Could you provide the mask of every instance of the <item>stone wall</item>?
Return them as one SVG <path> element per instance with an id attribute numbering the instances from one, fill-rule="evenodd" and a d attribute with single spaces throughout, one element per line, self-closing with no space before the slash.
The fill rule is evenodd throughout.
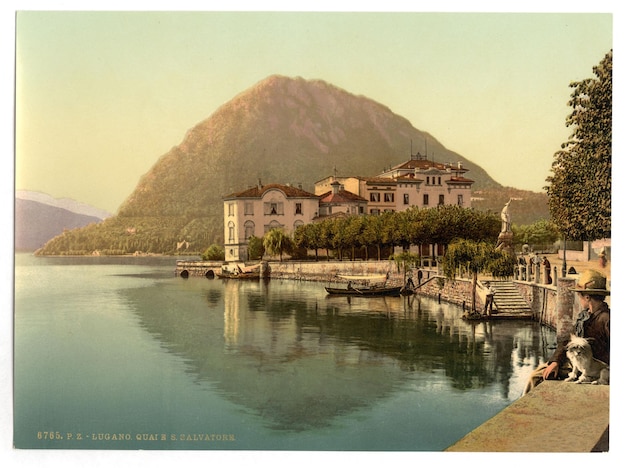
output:
<path id="1" fill-rule="evenodd" d="M 201 276 L 212 278 L 221 271 L 222 262 L 201 261 L 177 261 L 175 272 L 176 276 L 187 277 L 203 277 Z"/>
<path id="2" fill-rule="evenodd" d="M 465 309 L 471 309 L 472 280 L 459 278 L 452 280 L 440 275 L 434 275 L 424 281 L 419 288 L 419 294 L 435 298 L 461 306 Z M 481 309 L 485 306 L 483 302 L 477 295 L 475 304 L 477 309 Z"/>
<path id="3" fill-rule="evenodd" d="M 393 261 L 338 261 L 298 262 L 290 261 L 288 262 L 269 262 L 270 274 L 270 278 L 275 279 L 285 279 L 305 281 L 317 281 L 321 282 L 340 281 L 337 275 L 372 275 L 389 274 L 388 284 L 402 284 L 404 274 Z"/>
<path id="4" fill-rule="evenodd" d="M 546 325 L 556 329 L 557 323 L 557 288 L 553 286 L 529 282 L 513 281 L 522 297 L 526 300 L 532 311 L 534 319 Z"/>

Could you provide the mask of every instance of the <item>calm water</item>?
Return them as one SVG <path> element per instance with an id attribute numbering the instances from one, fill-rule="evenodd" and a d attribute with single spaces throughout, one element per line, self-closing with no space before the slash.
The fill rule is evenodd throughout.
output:
<path id="1" fill-rule="evenodd" d="M 555 333 L 536 324 L 523 322 L 467 323 L 460 318 L 462 311 L 457 307 L 422 298 L 327 298 L 322 284 L 283 281 L 243 282 L 174 277 L 175 259 L 59 259 L 16 256 L 15 337 L 15 445 L 20 448 L 349 450 L 440 451 L 520 397 L 526 377 L 552 350 Z"/>

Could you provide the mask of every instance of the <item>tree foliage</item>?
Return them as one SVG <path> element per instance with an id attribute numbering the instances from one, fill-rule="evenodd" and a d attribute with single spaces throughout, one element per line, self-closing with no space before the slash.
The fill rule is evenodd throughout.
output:
<path id="1" fill-rule="evenodd" d="M 550 185 L 546 187 L 550 212 L 552 217 L 559 229 L 568 239 L 579 240 L 593 240 L 611 237 L 611 179 L 612 107 L 612 50 L 592 69 L 596 77 L 569 84 L 574 89 L 568 104 L 573 110 L 566 120 L 566 125 L 573 129 L 568 141 L 561 145 L 561 150 L 555 153 L 552 168 L 552 175 L 546 178 Z"/>
<path id="2" fill-rule="evenodd" d="M 314 223 L 298 227 L 294 234 L 295 246 L 316 250 L 316 260 L 318 249 L 334 250 L 340 259 L 349 251 L 351 258 L 355 258 L 357 252 L 362 250 L 367 257 L 370 246 L 376 250 L 376 255 L 379 261 L 385 249 L 391 250 L 395 247 L 408 247 L 412 245 L 437 244 L 446 245 L 458 238 L 463 238 L 489 242 L 495 245 L 501 226 L 498 215 L 452 205 L 445 205 L 440 207 L 423 209 L 415 208 L 400 212 L 387 212 L 380 215 L 368 215 L 343 218 L 328 218 L 319 223 Z"/>
<path id="3" fill-rule="evenodd" d="M 209 240 L 212 223 L 209 218 L 161 217 L 129 217 L 117 216 L 77 229 L 67 230 L 49 241 L 35 253 L 39 255 L 91 255 L 96 253 L 103 255 L 125 255 L 139 253 L 145 254 L 186 255 L 200 255 L 211 244 Z"/>
<path id="4" fill-rule="evenodd" d="M 222 246 L 215 244 L 213 244 L 204 251 L 202 255 L 202 259 L 206 261 L 223 261 L 225 258 L 225 252 Z"/>
<path id="5" fill-rule="evenodd" d="M 250 260 L 258 260 L 262 259 L 265 251 L 263 245 L 263 239 L 255 236 L 251 236 L 248 240 L 248 255 Z"/>
<path id="6" fill-rule="evenodd" d="M 449 245 L 443 258 L 443 270 L 445 275 L 449 278 L 454 278 L 460 268 L 466 268 L 472 275 L 472 310 L 475 311 L 476 286 L 479 273 L 484 272 L 490 273 L 493 277 L 509 277 L 513 275 L 516 262 L 515 256 L 506 252 L 501 250 L 497 250 L 493 243 L 468 239 L 459 239 Z"/>
<path id="7" fill-rule="evenodd" d="M 557 226 L 553 221 L 543 219 L 529 225 L 518 225 L 514 224 L 512 228 L 515 244 L 519 247 L 525 244 L 529 245 L 532 250 L 544 250 L 561 238 L 561 234 Z"/>
<path id="8" fill-rule="evenodd" d="M 263 245 L 265 252 L 271 255 L 278 255 L 281 261 L 284 253 L 288 253 L 292 250 L 294 245 L 292 239 L 281 229 L 273 229 L 266 233 L 263 239 Z"/>

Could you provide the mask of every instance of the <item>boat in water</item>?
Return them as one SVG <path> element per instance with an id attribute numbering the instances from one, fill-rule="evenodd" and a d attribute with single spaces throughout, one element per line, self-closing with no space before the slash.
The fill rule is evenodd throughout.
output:
<path id="1" fill-rule="evenodd" d="M 235 265 L 233 269 L 229 269 L 224 266 L 220 272 L 215 274 L 217 277 L 223 279 L 253 280 L 258 280 L 261 276 L 261 270 L 260 265 L 261 264 L 250 267 L 243 268 L 239 265 Z"/>
<path id="2" fill-rule="evenodd" d="M 386 283 L 389 275 L 370 275 L 366 276 L 348 275 L 336 275 L 342 280 L 347 282 L 346 287 L 338 287 L 326 286 L 325 289 L 328 294 L 335 295 L 366 296 L 399 296 L 404 286 L 388 286 Z"/>

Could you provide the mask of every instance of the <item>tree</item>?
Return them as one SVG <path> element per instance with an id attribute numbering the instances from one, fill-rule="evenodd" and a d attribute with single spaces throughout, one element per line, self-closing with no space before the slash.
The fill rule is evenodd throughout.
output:
<path id="1" fill-rule="evenodd" d="M 293 247 L 293 240 L 281 229 L 273 229 L 266 233 L 263 239 L 263 246 L 266 252 L 271 255 L 279 255 L 280 260 L 281 262 L 283 253 L 289 253 Z"/>
<path id="2" fill-rule="evenodd" d="M 512 228 L 516 244 L 520 246 L 527 244 L 534 250 L 541 250 L 555 243 L 560 237 L 559 229 L 553 221 L 543 219 L 529 225 L 513 225 Z"/>
<path id="3" fill-rule="evenodd" d="M 202 259 L 206 261 L 211 260 L 225 260 L 225 254 L 224 249 L 220 246 L 216 244 L 213 244 L 207 248 L 202 254 Z"/>
<path id="4" fill-rule="evenodd" d="M 394 254 L 392 258 L 398 267 L 403 273 L 403 284 L 406 284 L 406 278 L 407 270 L 411 268 L 416 267 L 420 264 L 421 258 L 419 254 L 410 253 L 405 251 L 405 252 Z"/>
<path id="5" fill-rule="evenodd" d="M 613 54 L 612 49 L 593 70 L 596 77 L 571 83 L 570 87 L 574 88 L 569 104 L 573 110 L 566 120 L 566 126 L 574 128 L 569 140 L 561 145 L 561 150 L 555 153 L 551 171 L 552 175 L 546 178 L 550 185 L 546 187 L 549 207 L 552 218 L 567 239 L 578 240 L 594 240 L 611 236 L 611 173 L 612 113 L 612 58 Z"/>
<path id="6" fill-rule="evenodd" d="M 495 244 L 489 242 L 464 239 L 460 239 L 450 244 L 443 258 L 443 270 L 445 275 L 451 279 L 455 278 L 457 270 L 461 267 L 466 267 L 472 274 L 472 312 L 475 312 L 476 290 L 478 274 L 482 272 L 488 272 L 497 277 L 508 277 L 512 276 L 516 264 L 516 260 L 515 256 L 500 250 L 496 250 Z"/>
<path id="7" fill-rule="evenodd" d="M 248 256 L 250 260 L 258 260 L 262 259 L 264 253 L 263 240 L 255 236 L 251 236 L 248 240 Z"/>

